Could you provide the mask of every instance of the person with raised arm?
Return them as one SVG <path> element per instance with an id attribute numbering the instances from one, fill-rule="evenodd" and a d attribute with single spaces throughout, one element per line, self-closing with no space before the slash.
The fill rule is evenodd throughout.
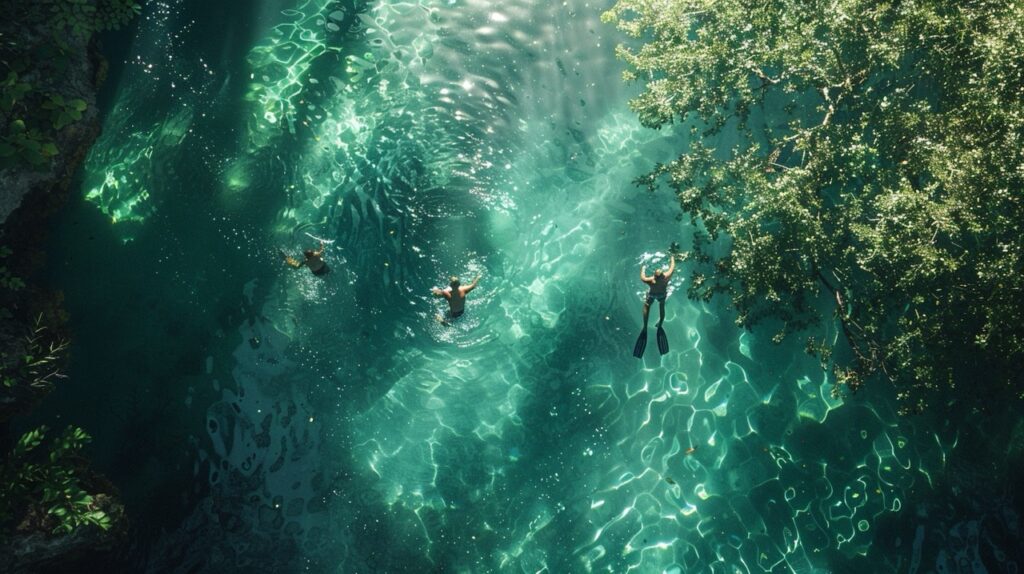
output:
<path id="1" fill-rule="evenodd" d="M 657 341 L 660 354 L 664 355 L 669 351 L 667 337 L 662 327 L 665 317 L 665 301 L 667 297 L 669 280 L 674 272 L 675 264 L 675 256 L 670 253 L 670 262 L 667 272 L 661 268 L 656 269 L 653 276 L 647 276 L 646 271 L 646 265 L 641 265 L 640 276 L 641 281 L 649 286 L 643 308 L 643 328 L 636 342 L 634 349 L 634 356 L 642 359 L 647 343 L 647 334 L 650 306 L 655 301 L 659 302 L 660 317 L 657 326 Z"/>
<path id="2" fill-rule="evenodd" d="M 455 319 L 464 314 L 466 297 L 477 285 L 480 279 L 479 274 L 470 285 L 462 286 L 460 280 L 457 276 L 450 277 L 449 287 L 445 289 L 434 287 L 431 291 L 435 297 L 443 297 L 448 300 L 449 306 L 449 310 L 447 319 Z M 441 322 L 446 322 L 443 318 Z"/>
<path id="3" fill-rule="evenodd" d="M 325 275 L 329 269 L 322 256 L 325 250 L 325 243 L 321 241 L 318 250 L 308 249 L 304 250 L 303 254 L 305 258 L 304 261 L 300 261 L 281 250 L 280 253 L 284 257 L 285 263 L 291 267 L 298 269 L 304 266 L 310 269 L 313 274 L 319 276 Z"/>

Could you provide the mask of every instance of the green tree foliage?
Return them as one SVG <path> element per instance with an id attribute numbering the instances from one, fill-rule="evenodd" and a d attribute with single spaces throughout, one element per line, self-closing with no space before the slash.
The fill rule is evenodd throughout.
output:
<path id="1" fill-rule="evenodd" d="M 835 315 L 849 345 L 851 359 L 833 362 L 830 342 L 810 340 L 808 346 L 834 374 L 837 385 L 855 389 L 871 376 L 894 380 L 906 410 L 920 410 L 931 391 L 965 381 L 1010 385 L 1019 396 L 1024 355 L 1024 195 L 1024 3 L 1019 0 L 829 0 L 621 0 L 603 16 L 637 40 L 617 50 L 628 66 L 625 79 L 643 82 L 645 90 L 630 103 L 643 125 L 655 128 L 678 121 L 690 125 L 690 145 L 679 158 L 638 179 L 643 187 L 671 187 L 696 230 L 685 254 L 694 267 L 689 295 L 706 300 L 719 293 L 731 297 L 741 326 L 777 325 L 777 342 Z"/>
<path id="2" fill-rule="evenodd" d="M 68 32 L 84 39 L 89 38 L 93 33 L 117 29 L 128 23 L 142 8 L 132 0 L 45 0 L 41 3 L 48 9 L 46 16 L 49 25 L 57 32 Z"/>
<path id="3" fill-rule="evenodd" d="M 94 525 L 105 530 L 111 527 L 110 517 L 97 506 L 95 497 L 83 488 L 80 476 L 82 467 L 80 451 L 91 439 L 81 428 L 69 427 L 46 448 L 42 447 L 48 429 L 44 426 L 24 434 L 0 464 L 0 526 L 6 528 L 32 514 L 41 522 L 51 527 L 54 533 L 69 533 L 83 525 Z"/>

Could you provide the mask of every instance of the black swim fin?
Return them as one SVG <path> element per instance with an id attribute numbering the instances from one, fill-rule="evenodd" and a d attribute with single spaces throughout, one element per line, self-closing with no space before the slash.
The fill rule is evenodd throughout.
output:
<path id="1" fill-rule="evenodd" d="M 659 351 L 661 355 L 666 355 L 669 351 L 669 346 L 666 333 L 660 325 L 657 329 L 657 342 Z"/>
<path id="2" fill-rule="evenodd" d="M 642 358 L 647 344 L 648 332 L 646 328 L 641 331 L 641 332 L 636 342 L 634 347 L 633 356 L 637 358 Z"/>

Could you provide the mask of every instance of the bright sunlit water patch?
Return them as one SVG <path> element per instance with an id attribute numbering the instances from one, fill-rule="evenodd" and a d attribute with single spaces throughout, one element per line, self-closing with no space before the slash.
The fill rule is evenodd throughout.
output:
<path id="1" fill-rule="evenodd" d="M 673 197 L 637 190 L 631 180 L 681 151 L 687 132 L 643 130 L 625 104 L 635 88 L 622 85 L 612 46 L 621 39 L 597 19 L 608 4 L 480 1 L 354 2 L 300 0 L 262 3 L 241 15 L 232 2 L 202 8 L 181 2 L 157 2 L 143 18 L 99 140 L 88 160 L 77 219 L 103 212 L 87 233 L 69 222 L 58 247 L 72 262 L 63 276 L 76 329 L 106 343 L 81 355 L 74 374 L 82 384 L 146 390 L 134 419 L 86 421 L 114 477 L 130 494 L 159 484 L 185 501 L 140 558 L 150 571 L 399 572 L 803 572 L 923 570 L 975 552 L 938 542 L 936 532 L 978 543 L 969 521 L 947 527 L 929 517 L 921 495 L 946 472 L 956 439 L 945 427 L 897 419 L 885 394 L 846 401 L 831 397 L 831 383 L 798 342 L 774 347 L 765 334 L 740 332 L 726 307 L 685 299 L 689 270 L 680 263 L 665 307 L 670 353 L 660 356 L 653 340 L 641 361 L 629 354 L 641 324 L 640 266 L 666 266 L 669 246 L 688 237 Z M 141 471 L 117 463 L 129 423 L 174 444 Z M 465 316 L 448 324 L 438 320 L 445 303 L 429 293 L 454 273 L 466 283 L 482 275 Z M 280 251 L 296 255 L 322 239 L 330 272 L 323 278 L 284 266 Z M 115 254 L 131 262 L 98 279 L 92 262 L 109 255 L 109 243 L 83 241 L 83 233 L 137 239 Z M 101 353 L 113 353 L 128 366 L 110 375 Z M 178 414 L 152 416 L 150 402 Z M 996 516 L 995 496 L 978 514 Z M 160 354 L 139 341 L 159 341 Z"/>

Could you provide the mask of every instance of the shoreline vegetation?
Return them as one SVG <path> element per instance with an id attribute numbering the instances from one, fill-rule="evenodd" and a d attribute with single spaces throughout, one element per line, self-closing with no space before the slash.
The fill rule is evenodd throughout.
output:
<path id="1" fill-rule="evenodd" d="M 85 430 L 72 426 L 62 429 L 35 428 L 19 435 L 13 432 L 12 419 L 31 411 L 61 381 L 69 350 L 69 337 L 61 295 L 44 289 L 37 277 L 47 262 L 43 247 L 49 218 L 67 197 L 73 178 L 99 131 L 96 91 L 105 78 L 106 64 L 99 55 L 96 34 L 124 26 L 141 11 L 133 0 L 44 0 L 29 3 L 5 0 L 0 1 L 0 221 L 4 222 L 0 239 L 0 382 L 0 571 L 9 572 L 67 571 L 85 563 L 98 552 L 114 548 L 127 530 L 125 516 L 114 486 L 92 470 L 82 450 L 91 439 Z"/>
<path id="2" fill-rule="evenodd" d="M 1024 212 L 1024 3 L 1012 0 L 907 2 L 775 0 L 769 2 L 681 0 L 621 0 L 601 17 L 632 37 L 616 51 L 627 67 L 623 78 L 645 89 L 629 103 L 643 125 L 658 128 L 676 123 L 689 127 L 689 144 L 678 158 L 636 178 L 638 187 L 674 192 L 694 234 L 680 252 L 690 266 L 689 297 L 706 301 L 719 294 L 731 299 L 739 327 L 773 332 L 773 343 L 794 336 L 807 337 L 806 347 L 832 379 L 836 395 L 852 392 L 873 381 L 891 381 L 903 413 L 923 412 L 961 401 L 985 409 L 1024 397 Z M 836 341 L 808 336 L 827 324 L 843 335 Z"/>

